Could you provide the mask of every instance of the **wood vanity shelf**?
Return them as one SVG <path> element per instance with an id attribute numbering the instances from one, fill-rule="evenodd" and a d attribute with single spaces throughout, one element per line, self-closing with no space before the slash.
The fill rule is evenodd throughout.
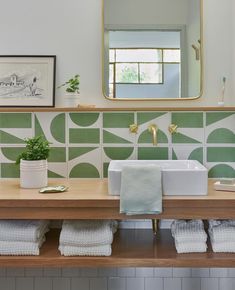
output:
<path id="1" fill-rule="evenodd" d="M 197 218 L 204 219 L 215 218 L 226 219 L 235 218 L 235 193 L 229 192 L 218 192 L 213 190 L 213 180 L 209 180 L 209 196 L 168 196 L 163 198 L 163 204 L 164 212 L 160 215 L 125 216 L 119 213 L 119 197 L 108 195 L 107 180 L 93 179 L 50 180 L 50 184 L 65 184 L 69 186 L 69 192 L 54 194 L 39 194 L 38 190 L 24 189 L 19 188 L 19 180 L 2 180 L 0 182 L 0 219 L 7 219 L 120 219 L 150 219 L 154 218 L 163 219 L 181 218 L 186 219 Z M 58 250 L 59 230 L 52 230 L 48 233 L 46 242 L 42 247 L 40 256 L 0 256 L 0 266 L 12 267 L 40 267 L 44 266 L 57 267 L 142 267 L 235 267 L 235 254 L 213 253 L 210 247 L 207 253 L 177 254 L 172 237 L 169 230 L 160 230 L 157 236 L 153 235 L 152 230 L 144 229 L 120 230 L 115 235 L 112 247 L 113 251 L 111 257 L 62 257 Z"/>

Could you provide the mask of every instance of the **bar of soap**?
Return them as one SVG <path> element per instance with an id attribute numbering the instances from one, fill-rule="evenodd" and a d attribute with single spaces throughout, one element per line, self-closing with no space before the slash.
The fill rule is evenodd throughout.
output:
<path id="1" fill-rule="evenodd" d="M 56 193 L 63 192 L 69 189 L 67 188 L 69 187 L 67 187 L 63 185 L 58 185 L 60 186 L 50 186 L 42 188 L 39 191 L 39 193 Z"/>
<path id="2" fill-rule="evenodd" d="M 220 184 L 226 184 L 231 185 L 235 183 L 235 179 L 233 178 L 224 178 L 220 179 Z"/>

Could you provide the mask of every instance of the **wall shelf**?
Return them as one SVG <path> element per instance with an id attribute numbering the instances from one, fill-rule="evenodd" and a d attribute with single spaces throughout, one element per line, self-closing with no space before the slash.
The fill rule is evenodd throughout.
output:
<path id="1" fill-rule="evenodd" d="M 157 111 L 170 111 L 168 112 L 175 111 L 235 111 L 235 107 L 138 107 L 112 107 L 101 108 L 103 107 L 97 108 L 88 108 L 90 107 L 77 108 L 49 107 L 0 107 L 0 113 L 9 112 L 17 113 L 20 112 L 102 112 L 123 111 Z"/>
<path id="2" fill-rule="evenodd" d="M 213 189 L 213 180 L 209 180 L 209 191 L 207 196 L 163 196 L 163 213 L 159 215 L 128 216 L 119 213 L 119 196 L 108 196 L 107 180 L 99 179 L 73 179 L 69 180 L 63 179 L 50 180 L 50 184 L 65 184 L 69 186 L 69 191 L 57 194 L 39 194 L 37 189 L 20 189 L 18 179 L 1 179 L 0 184 L 0 219 L 7 219 L 117 219 L 121 219 L 183 218 L 187 219 L 194 218 L 199 218 L 203 219 L 216 218 L 226 219 L 235 217 L 235 197 L 233 192 L 218 192 Z M 235 254 L 213 253 L 210 246 L 207 253 L 177 254 L 175 248 L 173 239 L 169 230 L 159 230 L 157 236 L 153 235 L 152 230 L 144 229 L 120 230 L 116 233 L 112 247 L 113 251 L 111 257 L 67 257 L 61 256 L 58 250 L 59 230 L 52 230 L 48 233 L 46 241 L 42 248 L 40 256 L 0 256 L 0 266 L 9 267 L 40 267 L 44 266 L 55 267 L 103 267 L 221 267 L 235 267 Z"/>

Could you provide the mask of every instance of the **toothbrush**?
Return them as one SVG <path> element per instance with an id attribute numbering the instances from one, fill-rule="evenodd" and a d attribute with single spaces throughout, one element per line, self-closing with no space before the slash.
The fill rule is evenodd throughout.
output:
<path id="1" fill-rule="evenodd" d="M 226 81 L 226 77 L 223 77 L 222 82 L 223 82 L 221 95 L 221 99 L 218 103 L 219 106 L 224 106 L 224 99 L 225 95 Z"/>

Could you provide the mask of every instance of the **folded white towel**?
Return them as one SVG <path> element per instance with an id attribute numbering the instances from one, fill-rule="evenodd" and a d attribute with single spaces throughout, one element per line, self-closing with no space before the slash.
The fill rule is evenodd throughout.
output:
<path id="1" fill-rule="evenodd" d="M 48 230 L 49 221 L 47 220 L 0 220 L 0 240 L 3 241 L 20 241 L 35 242 L 41 238 Z"/>
<path id="2" fill-rule="evenodd" d="M 226 242 L 216 242 L 212 240 L 211 241 L 212 248 L 214 252 L 222 252 L 226 253 L 227 252 L 231 253 L 235 253 L 235 242 L 230 241 Z"/>
<path id="3" fill-rule="evenodd" d="M 110 256 L 112 252 L 111 245 L 109 244 L 110 245 L 91 246 L 92 247 L 85 246 L 87 247 L 70 246 L 60 245 L 59 248 L 61 255 L 68 256 Z"/>
<path id="4" fill-rule="evenodd" d="M 31 255 L 39 255 L 40 248 L 45 240 L 45 237 L 42 238 L 36 242 L 28 242 L 22 241 L 24 242 L 16 241 L 0 241 L 0 255 L 14 255 L 18 256 Z"/>
<path id="5" fill-rule="evenodd" d="M 172 235 L 174 238 L 178 243 L 183 242 L 181 243 L 188 242 L 198 242 L 196 241 L 202 242 L 206 242 L 207 238 L 207 235 L 204 229 L 204 226 L 202 220 L 192 220 L 188 221 L 184 220 L 174 220 L 171 226 L 171 231 Z"/>
<path id="6" fill-rule="evenodd" d="M 214 240 L 216 242 L 224 242 L 231 241 L 235 242 L 235 221 L 233 220 L 209 220 L 209 230 L 210 238 Z"/>
<path id="7" fill-rule="evenodd" d="M 179 242 L 175 241 L 175 245 L 176 247 L 177 253 L 191 253 L 196 252 L 194 253 L 202 252 L 206 252 L 207 248 L 207 244 L 204 242 Z"/>
<path id="8" fill-rule="evenodd" d="M 73 246 L 89 247 L 111 244 L 113 240 L 113 234 L 117 229 L 117 222 L 108 220 L 64 220 L 60 236 L 60 245 Z"/>

